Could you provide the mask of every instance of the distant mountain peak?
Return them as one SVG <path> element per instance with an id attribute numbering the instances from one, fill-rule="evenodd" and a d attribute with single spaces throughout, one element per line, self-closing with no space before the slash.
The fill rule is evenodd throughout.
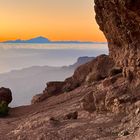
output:
<path id="1" fill-rule="evenodd" d="M 39 36 L 32 38 L 33 39 L 42 39 L 49 40 L 49 39 L 43 36 Z M 31 40 L 31 39 L 30 39 L 30 40 Z"/>
<path id="2" fill-rule="evenodd" d="M 34 38 L 46 39 L 46 37 L 42 36 L 38 36 Z"/>
<path id="3" fill-rule="evenodd" d="M 20 39 L 7 41 L 3 42 L 4 43 L 50 43 L 51 41 L 49 39 L 42 36 L 40 36 L 26 40 L 22 40 Z"/>

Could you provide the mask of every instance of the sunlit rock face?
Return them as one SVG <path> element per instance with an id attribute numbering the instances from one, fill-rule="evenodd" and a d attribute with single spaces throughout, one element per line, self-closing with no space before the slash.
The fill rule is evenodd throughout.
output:
<path id="1" fill-rule="evenodd" d="M 101 30 L 102 30 L 106 37 L 108 42 L 109 48 L 110 57 L 111 57 L 115 60 L 116 65 L 123 68 L 123 74 L 128 80 L 132 82 L 137 81 L 137 85 L 138 84 L 140 83 L 138 79 L 140 78 L 140 0 L 95 0 L 95 4 L 96 18 L 97 22 L 99 25 Z"/>

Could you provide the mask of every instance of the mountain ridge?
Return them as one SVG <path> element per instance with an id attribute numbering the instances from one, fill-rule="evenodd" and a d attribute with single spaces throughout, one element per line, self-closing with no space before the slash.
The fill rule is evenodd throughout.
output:
<path id="1" fill-rule="evenodd" d="M 0 42 L 1 43 L 37 43 L 35 44 L 43 43 L 41 44 L 46 43 L 64 43 L 68 44 L 75 43 L 79 44 L 80 43 L 92 43 L 90 44 L 94 43 L 98 44 L 99 43 L 99 44 L 103 43 L 103 44 L 107 42 L 98 42 L 85 41 L 81 42 L 83 41 L 71 41 L 73 40 L 67 41 L 51 41 L 51 40 L 47 38 L 42 36 L 37 36 L 39 37 L 35 37 L 30 39 L 24 40 L 20 39 L 14 40 L 9 40 L 2 42 Z"/>

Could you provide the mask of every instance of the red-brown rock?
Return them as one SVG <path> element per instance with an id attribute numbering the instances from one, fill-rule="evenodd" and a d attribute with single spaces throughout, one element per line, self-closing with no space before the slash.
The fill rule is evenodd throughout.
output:
<path id="1" fill-rule="evenodd" d="M 95 4 L 96 18 L 97 22 L 99 25 L 104 34 L 107 39 L 109 48 L 109 54 L 111 58 L 113 58 L 114 61 L 117 67 L 119 67 L 123 68 L 123 73 L 126 78 L 131 82 L 133 81 L 133 86 L 135 83 L 139 84 L 140 82 L 140 53 L 140 5 L 140 1 L 138 0 L 95 0 Z"/>

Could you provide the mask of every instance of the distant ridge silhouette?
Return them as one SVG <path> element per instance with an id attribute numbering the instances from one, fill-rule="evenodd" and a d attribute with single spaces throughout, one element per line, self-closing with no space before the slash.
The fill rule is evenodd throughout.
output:
<path id="1" fill-rule="evenodd" d="M 4 43 L 50 43 L 50 40 L 44 37 L 39 36 L 39 37 L 34 38 L 27 40 L 19 40 L 21 39 L 15 40 L 11 40 L 3 42 Z"/>
<path id="2" fill-rule="evenodd" d="M 74 41 L 52 41 L 47 38 L 40 36 L 38 37 L 33 38 L 26 40 L 20 40 L 22 39 L 14 40 L 10 40 L 2 42 L 0 43 L 38 43 L 36 44 L 43 43 L 65 43 L 69 44 L 74 43 L 91 43 L 92 44 L 93 43 L 98 44 L 96 43 L 100 44 L 103 43 L 103 44 L 107 42 L 90 42 L 86 41 L 88 42 Z"/>

